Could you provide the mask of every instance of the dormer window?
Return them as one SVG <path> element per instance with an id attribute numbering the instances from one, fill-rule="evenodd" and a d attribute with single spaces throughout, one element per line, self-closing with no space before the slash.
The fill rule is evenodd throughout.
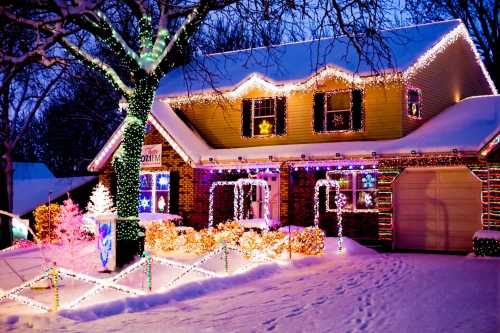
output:
<path id="1" fill-rule="evenodd" d="M 330 92 L 319 92 L 314 95 L 314 108 L 313 125 L 315 133 L 330 133 L 350 131 L 358 131 L 362 129 L 363 97 L 363 92 L 360 89 L 342 90 Z"/>
<path id="2" fill-rule="evenodd" d="M 284 135 L 286 132 L 286 97 L 265 97 L 267 98 L 244 99 L 242 103 L 242 137 L 265 137 L 279 135 Z"/>
<path id="3" fill-rule="evenodd" d="M 408 88 L 407 91 L 407 113 L 408 117 L 416 119 L 420 119 L 422 115 L 421 116 L 422 108 L 422 97 L 421 90 L 417 88 Z"/>

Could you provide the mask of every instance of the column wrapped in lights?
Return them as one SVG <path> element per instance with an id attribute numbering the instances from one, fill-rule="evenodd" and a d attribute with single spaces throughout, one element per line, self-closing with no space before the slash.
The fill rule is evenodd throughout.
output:
<path id="1" fill-rule="evenodd" d="M 325 179 L 321 179 L 316 182 L 315 186 L 314 203 L 314 223 L 317 228 L 319 225 L 319 192 L 321 187 L 325 187 L 328 189 L 331 187 L 335 187 L 336 194 L 335 198 L 337 206 L 336 212 L 337 217 L 338 235 L 337 248 L 340 253 L 343 248 L 343 244 L 342 215 L 342 199 L 340 195 L 340 187 L 337 181 Z"/>

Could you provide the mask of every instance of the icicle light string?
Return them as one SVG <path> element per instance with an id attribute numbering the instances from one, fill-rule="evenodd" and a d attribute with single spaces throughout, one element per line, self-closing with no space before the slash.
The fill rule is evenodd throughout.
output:
<path id="1" fill-rule="evenodd" d="M 468 33 L 467 29 L 464 24 L 459 24 L 457 27 L 442 37 L 442 39 L 417 59 L 414 64 L 405 71 L 401 73 L 364 77 L 345 71 L 330 65 L 325 67 L 302 82 L 285 84 L 276 83 L 260 74 L 256 73 L 252 74 L 235 86 L 233 90 L 221 93 L 200 93 L 189 96 L 167 97 L 160 100 L 170 104 L 184 104 L 196 102 L 212 102 L 222 97 L 231 100 L 236 100 L 242 98 L 247 95 L 249 91 L 256 88 L 270 93 L 274 95 L 288 95 L 293 93 L 306 91 L 311 89 L 321 82 L 335 78 L 342 80 L 351 85 L 366 86 L 383 83 L 398 82 L 407 82 L 417 74 L 425 69 L 441 54 L 452 44 L 461 38 L 465 41 L 474 54 L 476 62 L 482 71 L 493 94 L 498 93 L 492 80 L 486 69 L 476 48 Z"/>

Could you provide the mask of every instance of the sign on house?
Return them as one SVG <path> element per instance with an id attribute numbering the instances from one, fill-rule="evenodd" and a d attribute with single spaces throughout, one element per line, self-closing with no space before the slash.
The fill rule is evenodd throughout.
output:
<path id="1" fill-rule="evenodd" d="M 159 167 L 161 166 L 162 158 L 162 145 L 160 144 L 157 144 L 153 145 L 145 145 L 142 147 L 141 158 L 141 167 Z"/>

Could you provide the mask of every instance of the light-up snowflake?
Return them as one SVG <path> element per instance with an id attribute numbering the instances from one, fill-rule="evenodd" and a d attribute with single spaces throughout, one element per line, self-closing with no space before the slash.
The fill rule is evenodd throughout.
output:
<path id="1" fill-rule="evenodd" d="M 141 207 L 144 209 L 146 209 L 150 207 L 150 199 L 149 201 L 146 197 L 142 197 L 141 201 L 140 202 Z"/>
<path id="2" fill-rule="evenodd" d="M 370 174 L 367 174 L 362 177 L 363 188 L 371 188 L 375 187 L 376 183 L 376 178 Z"/>

